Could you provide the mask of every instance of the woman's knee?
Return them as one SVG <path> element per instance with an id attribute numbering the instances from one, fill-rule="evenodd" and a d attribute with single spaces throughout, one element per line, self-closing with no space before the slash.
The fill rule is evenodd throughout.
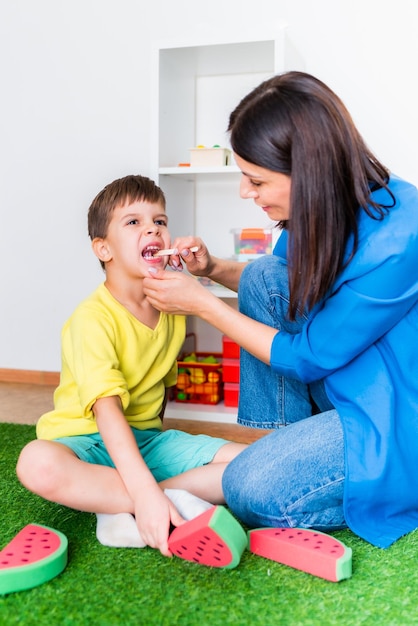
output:
<path id="1" fill-rule="evenodd" d="M 241 276 L 239 286 L 239 296 L 243 295 L 245 300 L 246 295 L 254 297 L 258 300 L 262 299 L 268 301 L 272 294 L 281 293 L 288 301 L 288 274 L 287 267 L 276 257 L 272 255 L 265 255 L 265 256 L 246 265 Z"/>
<path id="2" fill-rule="evenodd" d="M 342 508 L 342 498 L 344 479 L 344 463 L 343 434 L 337 413 L 334 410 L 300 421 L 267 435 L 251 445 L 226 467 L 223 477 L 223 488 L 225 499 L 230 508 L 242 521 L 252 526 L 283 526 L 295 525 L 305 519 L 305 526 L 308 518 L 316 523 L 320 520 L 328 520 L 330 509 Z"/>
<path id="3" fill-rule="evenodd" d="M 279 258 L 272 255 L 265 255 L 264 257 L 248 264 L 242 273 L 239 286 L 238 295 L 239 310 L 246 315 L 273 327 L 280 329 L 288 318 L 289 292 L 287 267 Z"/>
<path id="4" fill-rule="evenodd" d="M 258 442 L 253 444 L 229 463 L 225 469 L 222 480 L 222 487 L 226 503 L 241 521 L 251 526 L 266 525 L 262 520 L 266 511 L 275 500 L 276 512 L 278 504 L 274 488 L 268 479 L 268 471 L 264 473 L 263 466 L 262 454 L 258 449 Z"/>

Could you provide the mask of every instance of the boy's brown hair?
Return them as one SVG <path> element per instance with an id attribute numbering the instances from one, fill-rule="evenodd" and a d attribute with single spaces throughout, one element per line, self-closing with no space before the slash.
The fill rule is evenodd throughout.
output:
<path id="1" fill-rule="evenodd" d="M 161 204 L 165 210 L 166 203 L 164 194 L 160 188 L 150 179 L 146 177 L 138 175 L 129 175 L 125 177 L 118 179 L 107 185 L 97 195 L 94 199 L 88 211 L 88 233 L 91 240 L 97 237 L 105 238 L 107 234 L 107 230 L 115 207 L 124 206 L 127 202 L 132 203 L 139 201 L 144 201 Z"/>
<path id="2" fill-rule="evenodd" d="M 151 203 L 160 204 L 165 210 L 166 202 L 163 191 L 156 185 L 154 181 L 146 177 L 139 175 L 130 175 L 116 180 L 105 186 L 103 190 L 98 193 L 91 204 L 88 211 L 88 232 L 89 236 L 92 241 L 96 238 L 106 238 L 108 227 L 112 217 L 113 211 L 120 206 L 124 206 L 126 202 L 133 203 L 139 201 L 146 201 Z M 100 261 L 102 268 L 105 268 L 104 263 Z"/>

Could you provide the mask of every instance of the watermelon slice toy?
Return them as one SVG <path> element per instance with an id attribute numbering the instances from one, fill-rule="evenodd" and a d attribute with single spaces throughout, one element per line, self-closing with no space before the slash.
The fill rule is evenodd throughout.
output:
<path id="1" fill-rule="evenodd" d="M 169 538 L 168 543 L 170 549 L 173 554 L 185 560 L 194 562 L 204 565 L 221 568 L 235 568 L 239 563 L 243 552 L 247 545 L 247 536 L 244 530 L 234 517 L 222 506 L 217 505 L 211 508 L 195 518 L 174 529 Z"/>
<path id="2" fill-rule="evenodd" d="M 337 582 L 350 577 L 352 573 L 352 550 L 341 542 L 327 534 L 308 529 L 293 528 L 261 528 L 248 531 L 249 547 L 250 552 L 333 582 Z"/>
<path id="3" fill-rule="evenodd" d="M 60 532 L 45 526 L 30 524 L 22 529 L 0 553 L 0 595 L 32 588 L 50 580 L 62 572 L 67 564 L 68 548 L 67 537 Z"/>

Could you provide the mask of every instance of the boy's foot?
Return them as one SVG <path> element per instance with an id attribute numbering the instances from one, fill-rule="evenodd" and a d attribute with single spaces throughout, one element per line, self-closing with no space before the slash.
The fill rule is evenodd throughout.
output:
<path id="1" fill-rule="evenodd" d="M 140 535 L 134 516 L 128 513 L 120 513 L 118 514 L 96 514 L 97 519 L 96 536 L 99 542 L 103 545 L 111 547 L 142 548 L 146 546 Z"/>
<path id="2" fill-rule="evenodd" d="M 146 545 L 139 532 L 134 516 L 128 513 L 120 513 L 118 514 L 96 514 L 97 519 L 96 536 L 100 544 L 110 547 L 142 548 Z M 188 521 L 196 517 L 213 506 L 213 505 L 184 490 L 176 489 L 165 489 L 164 492 L 173 503 L 183 518 Z"/>
<path id="3" fill-rule="evenodd" d="M 183 489 L 165 489 L 164 492 L 175 506 L 182 517 L 187 521 L 193 519 L 202 513 L 214 506 L 214 505 L 198 497 Z"/>

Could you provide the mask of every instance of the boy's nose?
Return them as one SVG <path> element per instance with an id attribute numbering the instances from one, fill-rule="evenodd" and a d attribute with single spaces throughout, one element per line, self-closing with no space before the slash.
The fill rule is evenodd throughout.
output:
<path id="1" fill-rule="evenodd" d="M 151 234 L 152 233 L 158 232 L 159 228 L 158 224 L 152 223 L 148 225 L 147 224 L 146 231 Z"/>

